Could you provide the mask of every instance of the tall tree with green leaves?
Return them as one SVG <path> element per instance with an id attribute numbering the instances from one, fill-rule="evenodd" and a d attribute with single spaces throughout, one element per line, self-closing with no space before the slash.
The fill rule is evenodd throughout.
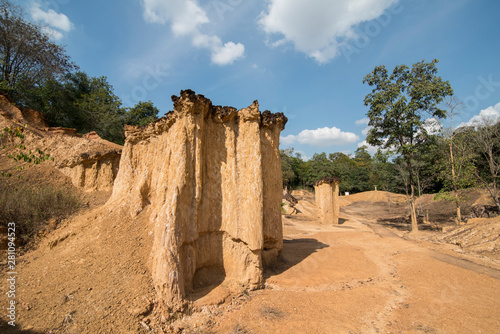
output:
<path id="1" fill-rule="evenodd" d="M 324 177 L 333 176 L 333 166 L 331 161 L 327 158 L 326 153 L 322 152 L 323 153 L 315 153 L 309 163 L 310 166 L 308 178 L 308 183 L 312 185 L 316 181 Z"/>
<path id="2" fill-rule="evenodd" d="M 47 35 L 43 33 L 41 28 L 24 19 L 22 10 L 7 0 L 0 0 L 0 88 L 3 92 L 7 92 L 18 103 L 22 103 L 24 93 L 52 79 L 60 77 L 76 68 L 62 46 L 55 44 Z"/>
<path id="3" fill-rule="evenodd" d="M 123 119 L 125 111 L 121 106 L 121 100 L 114 94 L 112 85 L 108 82 L 106 77 L 101 77 L 94 77 L 90 78 L 90 91 L 84 94 L 75 102 L 75 106 L 79 109 L 79 112 L 82 116 L 85 125 L 84 132 L 95 131 L 103 138 L 123 145 Z"/>
<path id="4" fill-rule="evenodd" d="M 292 160 L 293 148 L 287 148 L 289 149 L 280 150 L 281 164 L 282 174 L 282 178 L 284 187 L 291 187 L 296 176 L 293 169 L 292 164 Z"/>
<path id="5" fill-rule="evenodd" d="M 154 121 L 158 118 L 159 110 L 154 105 L 151 101 L 144 102 L 140 101 L 134 107 L 129 109 L 125 111 L 124 124 L 130 125 L 143 126 L 150 123 Z"/>
<path id="6" fill-rule="evenodd" d="M 427 133 L 423 123 L 424 116 L 433 117 L 440 119 L 446 117 L 446 112 L 437 107 L 444 97 L 452 95 L 453 91 L 448 81 L 443 81 L 441 77 L 437 76 L 437 59 L 430 62 L 422 61 L 414 64 L 411 68 L 406 65 L 397 65 L 390 75 L 384 65 L 375 67 L 372 73 L 365 76 L 363 82 L 373 87 L 372 92 L 366 95 L 363 103 L 370 108 L 367 114 L 371 128 L 367 137 L 367 142 L 372 145 L 392 149 L 403 156 L 408 173 L 409 181 L 409 196 L 411 223 L 411 231 L 418 231 L 417 219 L 415 208 L 415 174 L 413 164 L 415 152 L 419 144 L 424 140 Z"/>

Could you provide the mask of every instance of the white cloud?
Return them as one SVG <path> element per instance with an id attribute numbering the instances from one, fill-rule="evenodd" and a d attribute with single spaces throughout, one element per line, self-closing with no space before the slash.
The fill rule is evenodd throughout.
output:
<path id="1" fill-rule="evenodd" d="M 44 11 L 39 3 L 33 2 L 30 11 L 31 17 L 36 21 L 41 22 L 47 26 L 42 28 L 42 31 L 49 36 L 57 40 L 61 39 L 64 35 L 63 36 L 63 32 L 68 32 L 72 30 L 74 26 L 73 24 L 67 16 L 61 13 L 58 13 L 51 9 Z"/>
<path id="2" fill-rule="evenodd" d="M 223 48 L 219 48 L 212 53 L 212 62 L 216 64 L 221 65 L 232 64 L 236 60 L 243 57 L 245 49 L 243 44 L 239 43 L 235 45 L 232 41 L 224 44 Z"/>
<path id="3" fill-rule="evenodd" d="M 199 6 L 195 0 L 142 0 L 143 10 L 144 8 L 143 16 L 146 21 L 150 23 L 169 24 L 172 31 L 176 37 L 187 36 L 191 37 L 193 46 L 201 48 L 205 48 L 211 51 L 211 59 L 214 64 L 221 65 L 228 65 L 243 57 L 245 49 L 243 44 L 239 43 L 229 42 L 223 44 L 222 40 L 217 36 L 204 34 L 200 32 L 200 26 L 210 22 L 204 9 Z"/>
<path id="4" fill-rule="evenodd" d="M 209 22 L 208 18 L 204 10 L 198 6 L 195 1 L 175 0 L 143 0 L 144 13 L 143 14 L 144 18 L 147 22 L 165 24 L 170 22 L 172 30 L 176 36 L 179 36 L 193 34 L 198 32 L 198 26 Z"/>
<path id="5" fill-rule="evenodd" d="M 359 140 L 359 136 L 353 133 L 349 132 L 344 132 L 339 129 L 335 127 L 330 128 L 326 127 L 313 130 L 305 130 L 301 131 L 298 135 L 289 135 L 285 137 L 281 137 L 281 142 L 286 145 L 290 145 L 296 142 L 303 144 L 307 144 L 313 146 L 326 147 L 326 146 L 350 144 L 355 142 Z"/>
<path id="6" fill-rule="evenodd" d="M 359 119 L 361 120 L 356 120 L 355 123 L 357 125 L 368 125 L 369 121 L 369 118 L 365 117 L 367 118 Z"/>
<path id="7" fill-rule="evenodd" d="M 42 27 L 41 30 L 46 36 L 55 40 L 59 40 L 63 38 L 65 36 L 61 32 L 55 29 L 45 26 L 46 27 Z"/>
<path id="8" fill-rule="evenodd" d="M 365 127 L 362 131 L 362 135 L 367 136 L 370 130 L 373 129 L 373 126 L 369 126 Z"/>
<path id="9" fill-rule="evenodd" d="M 290 145 L 295 143 L 296 141 L 296 136 L 294 135 L 287 135 L 289 136 L 281 137 L 280 138 L 280 143 L 284 145 Z"/>
<path id="10" fill-rule="evenodd" d="M 277 46 L 283 44 L 284 40 L 293 43 L 296 49 L 315 59 L 319 63 L 326 63 L 335 57 L 339 52 L 339 46 L 346 41 L 358 38 L 357 33 L 353 30 L 358 24 L 376 19 L 382 15 L 384 11 L 400 0 L 312 0 L 308 1 L 298 0 L 271 0 L 267 10 L 262 12 L 259 19 L 260 27 L 269 35 L 277 35 L 279 39 L 275 42 L 268 42 L 268 44 Z"/>
<path id="11" fill-rule="evenodd" d="M 357 147 L 359 148 L 363 146 L 365 146 L 367 147 L 367 151 L 372 155 L 374 155 L 377 151 L 380 148 L 377 146 L 373 146 L 367 143 L 366 140 L 365 141 L 358 143 Z"/>
<path id="12" fill-rule="evenodd" d="M 295 152 L 300 154 L 302 160 L 305 161 L 309 161 L 311 158 L 310 157 L 306 155 L 306 153 L 300 150 L 296 150 Z"/>
<path id="13" fill-rule="evenodd" d="M 365 128 L 361 131 L 362 135 L 367 136 L 369 131 L 369 130 L 373 128 L 372 126 L 368 126 L 369 120 L 369 118 L 362 118 L 364 119 L 357 120 L 356 119 L 355 124 L 359 126 L 361 125 L 365 125 Z"/>
<path id="14" fill-rule="evenodd" d="M 491 106 L 485 109 L 481 110 L 479 114 L 472 117 L 468 122 L 464 122 L 459 125 L 458 127 L 469 126 L 475 126 L 483 124 L 485 122 L 492 123 L 492 124 L 497 122 L 500 121 L 500 103 L 498 103 L 494 106 Z"/>
<path id="15" fill-rule="evenodd" d="M 432 117 L 425 120 L 422 125 L 423 127 L 427 132 L 428 133 L 432 135 L 435 135 L 441 132 L 442 130 L 442 126 L 440 122 L 436 118 Z"/>

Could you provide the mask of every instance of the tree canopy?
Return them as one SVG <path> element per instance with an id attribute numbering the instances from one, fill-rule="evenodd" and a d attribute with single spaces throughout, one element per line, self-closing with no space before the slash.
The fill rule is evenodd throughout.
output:
<path id="1" fill-rule="evenodd" d="M 38 85 L 42 85 L 49 80 L 60 78 L 77 67 L 71 60 L 63 46 L 58 45 L 51 41 L 49 37 L 42 32 L 41 28 L 24 19 L 22 10 L 7 0 L 0 0 L 0 88 L 8 93 L 19 102 L 22 98 L 25 91 L 33 88 Z"/>
<path id="2" fill-rule="evenodd" d="M 417 231 L 417 224 L 414 199 L 415 175 L 413 158 L 418 147 L 427 137 L 427 132 L 423 124 L 424 116 L 440 119 L 446 117 L 446 111 L 439 108 L 439 104 L 446 96 L 453 95 L 453 91 L 448 81 L 443 81 L 437 74 L 437 59 L 430 62 L 422 61 L 414 64 L 411 68 L 405 64 L 396 66 L 390 76 L 385 66 L 378 66 L 364 78 L 363 82 L 373 87 L 372 92 L 366 95 L 364 102 L 370 108 L 367 114 L 369 121 L 368 125 L 372 127 L 369 131 L 367 138 L 367 142 L 372 145 L 393 150 L 402 155 L 407 167 L 409 181 L 412 230 Z"/>
<path id="3" fill-rule="evenodd" d="M 35 25 L 24 18 L 25 13 L 17 6 L 6 0 L 0 0 L 0 93 L 7 94 L 19 105 L 37 110 L 43 113 L 51 126 L 74 128 L 81 133 L 95 131 L 103 138 L 120 144 L 124 143 L 122 134 L 124 124 L 143 125 L 155 120 L 160 112 L 151 101 L 145 102 L 140 101 L 133 108 L 125 108 L 105 76 L 91 77 L 77 67 L 66 53 L 64 47 L 56 44 L 44 33 L 42 27 Z"/>

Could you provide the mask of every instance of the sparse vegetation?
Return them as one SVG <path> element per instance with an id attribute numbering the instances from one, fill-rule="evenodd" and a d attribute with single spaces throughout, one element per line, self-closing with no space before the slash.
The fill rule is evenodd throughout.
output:
<path id="1" fill-rule="evenodd" d="M 0 224 L 5 226 L 10 222 L 15 222 L 17 231 L 16 237 L 20 240 L 22 244 L 27 244 L 31 243 L 38 232 L 45 227 L 45 222 L 52 218 L 63 218 L 75 212 L 80 207 L 80 199 L 78 195 L 49 185 L 43 185 L 36 188 L 31 188 L 27 186 L 12 187 L 3 181 L 0 185 Z"/>
<path id="2" fill-rule="evenodd" d="M 287 203 L 281 203 L 281 211 L 286 214 L 286 211 L 284 207 L 286 204 Z"/>
<path id="3" fill-rule="evenodd" d="M 238 324 L 227 334 L 250 334 L 252 333 L 243 326 L 244 325 L 239 324 Z"/>
<path id="4" fill-rule="evenodd" d="M 0 175 L 4 177 L 12 177 L 12 170 L 24 170 L 26 166 L 31 166 L 39 164 L 47 160 L 54 160 L 50 155 L 37 148 L 34 150 L 30 150 L 23 144 L 24 140 L 23 127 L 18 127 L 14 128 L 10 127 L 6 127 L 0 135 L 0 146 L 2 150 L 6 150 L 8 152 L 7 157 L 15 161 L 16 165 L 5 170 L 1 170 Z M 19 178 L 22 178 L 22 175 L 18 175 Z"/>
<path id="5" fill-rule="evenodd" d="M 276 308 L 272 307 L 265 306 L 260 309 L 260 315 L 269 320 L 275 320 L 273 319 L 283 318 L 285 315 L 286 314 L 282 311 Z"/>

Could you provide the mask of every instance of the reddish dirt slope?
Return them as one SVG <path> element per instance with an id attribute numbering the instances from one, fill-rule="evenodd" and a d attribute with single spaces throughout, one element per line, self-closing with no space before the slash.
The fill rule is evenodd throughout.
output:
<path id="1" fill-rule="evenodd" d="M 266 272 L 266 288 L 230 298 L 217 288 L 208 292 L 204 299 L 221 305 L 205 306 L 200 302 L 199 312 L 173 322 L 162 323 L 160 315 L 150 314 L 155 297 L 147 267 L 151 242 L 150 226 L 145 219 L 147 211 L 134 220 L 97 208 L 66 221 L 61 228 L 53 232 L 41 243 L 39 248 L 19 258 L 17 288 L 17 325 L 28 333 L 158 333 L 165 332 L 188 333 L 500 333 L 500 264 L 497 260 L 465 252 L 458 246 L 432 242 L 430 235 L 443 235 L 436 232 L 424 232 L 417 238 L 396 229 L 387 229 L 378 223 L 384 211 L 364 200 L 362 210 L 353 204 L 341 208 L 342 225 L 319 224 L 314 215 L 301 214 L 284 216 L 285 243 L 281 262 Z M 308 193 L 295 194 L 303 207 L 314 212 L 313 196 Z M 6 279 L 4 270 L 0 285 L 6 289 Z M 1 333 L 15 333 L 6 326 Z M 7 299 L 2 295 L 0 303 L 5 304 Z"/>

